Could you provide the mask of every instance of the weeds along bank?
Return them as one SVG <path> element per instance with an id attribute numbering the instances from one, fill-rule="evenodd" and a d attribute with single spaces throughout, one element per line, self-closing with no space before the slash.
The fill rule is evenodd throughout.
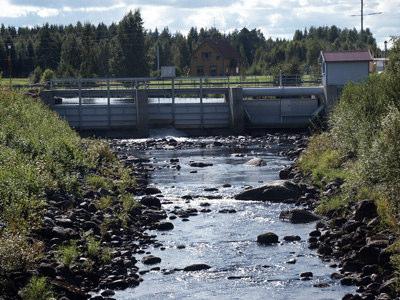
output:
<path id="1" fill-rule="evenodd" d="M 19 93 L 0 87 L 0 298 L 11 299 L 47 299 L 55 295 L 65 295 L 72 299 L 85 299 L 87 292 L 100 286 L 137 285 L 136 277 L 131 275 L 131 282 L 124 280 L 124 275 L 135 263 L 131 257 L 132 253 L 120 253 L 115 251 L 123 249 L 125 235 L 148 241 L 141 234 L 142 223 L 135 216 L 141 208 L 130 193 L 135 190 L 135 182 L 130 169 L 124 167 L 111 152 L 107 144 L 91 140 L 83 140 L 64 122 L 37 100 L 25 96 Z M 120 233 L 118 242 L 111 238 L 114 232 Z M 130 263 L 120 263 L 129 255 Z M 111 272 L 116 276 L 107 279 Z M 119 261 L 114 257 L 118 253 Z"/>
<path id="2" fill-rule="evenodd" d="M 332 235 L 336 234 L 336 239 L 328 239 L 325 245 L 339 249 L 335 255 L 344 258 L 343 264 L 353 263 L 353 269 L 348 266 L 347 270 L 358 272 L 358 277 L 354 277 L 354 283 L 363 279 L 367 284 L 372 284 L 369 290 L 359 291 L 366 293 L 375 290 L 375 296 L 386 280 L 392 279 L 390 288 L 383 288 L 382 293 L 395 290 L 400 291 L 400 159 L 400 41 L 397 40 L 391 52 L 389 68 L 382 74 L 372 76 L 363 84 L 351 84 L 345 87 L 341 99 L 330 116 L 329 130 L 312 138 L 307 149 L 297 163 L 303 172 L 310 175 L 314 183 L 323 190 L 321 202 L 317 210 L 330 217 L 331 223 L 329 231 Z M 362 219 L 355 211 L 363 206 L 366 214 Z M 378 272 L 383 275 L 374 280 L 370 275 Z M 370 266 L 370 270 L 362 270 L 366 265 Z M 351 231 L 346 230 L 345 226 L 351 226 Z M 324 245 L 324 238 L 320 239 L 320 243 Z M 331 182 L 338 183 L 332 186 Z M 374 212 L 376 206 L 377 216 Z"/>

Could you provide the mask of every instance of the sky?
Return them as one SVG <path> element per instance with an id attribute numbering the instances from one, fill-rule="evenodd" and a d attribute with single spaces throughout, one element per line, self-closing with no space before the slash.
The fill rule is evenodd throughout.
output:
<path id="1" fill-rule="evenodd" d="M 15 26 L 30 26 L 41 25 L 47 22 L 51 24 L 70 24 L 78 21 L 96 23 L 102 22 L 108 24 L 119 21 L 129 10 L 141 9 L 145 29 L 163 28 L 168 26 L 171 32 L 187 33 L 191 27 L 216 27 L 221 31 L 227 33 L 235 29 L 246 27 L 250 29 L 256 28 L 261 30 L 266 37 L 278 38 L 292 38 L 295 30 L 312 26 L 335 25 L 339 27 L 360 28 L 360 18 L 350 16 L 360 13 L 360 0 L 87 0 L 83 1 L 69 0 L 0 0 L 0 23 Z M 384 41 L 391 37 L 400 35 L 400 0 L 364 0 L 365 13 L 380 12 L 384 14 L 365 17 L 365 28 L 370 28 L 377 40 L 378 44 L 382 47 Z"/>

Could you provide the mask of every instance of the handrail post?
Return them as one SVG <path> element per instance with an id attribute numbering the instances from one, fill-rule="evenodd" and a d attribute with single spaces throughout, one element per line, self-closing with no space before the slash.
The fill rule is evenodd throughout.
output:
<path id="1" fill-rule="evenodd" d="M 173 77 L 172 80 L 172 88 L 171 92 L 172 96 L 172 116 L 173 126 L 175 126 L 175 82 Z"/>
<path id="2" fill-rule="evenodd" d="M 203 98 L 203 87 L 202 80 L 200 77 L 200 109 L 201 125 L 202 130 L 204 127 L 204 115 Z"/>
<path id="3" fill-rule="evenodd" d="M 107 106 L 108 122 L 108 126 L 110 130 L 111 128 L 111 109 L 110 92 L 110 79 L 107 79 Z"/>
<path id="4" fill-rule="evenodd" d="M 79 78 L 78 81 L 78 95 L 79 99 L 78 114 L 79 114 L 78 121 L 78 125 L 79 129 L 81 129 L 82 117 L 82 87 L 81 78 Z"/>

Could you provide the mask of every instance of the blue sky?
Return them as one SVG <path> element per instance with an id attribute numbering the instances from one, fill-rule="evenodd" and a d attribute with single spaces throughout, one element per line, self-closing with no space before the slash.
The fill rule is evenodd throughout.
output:
<path id="1" fill-rule="evenodd" d="M 65 24 L 88 21 L 96 23 L 100 22 L 109 23 L 120 20 L 129 10 L 140 8 L 144 19 L 145 27 L 149 29 L 169 27 L 172 32 L 179 31 L 185 34 L 192 26 L 203 27 L 215 26 L 222 31 L 227 32 L 244 27 L 260 29 L 266 36 L 291 38 L 295 29 L 323 25 L 336 25 L 340 27 L 360 28 L 360 21 L 358 17 L 351 17 L 352 14 L 359 14 L 360 0 L 235 0 L 88 0 L 84 1 L 68 0 L 0 0 L 0 23 L 17 26 L 29 26 L 40 25 L 46 22 L 57 24 Z M 369 16 L 365 18 L 365 27 L 370 27 L 380 45 L 391 36 L 400 34 L 400 0 L 365 0 L 365 12 L 383 12 L 383 15 Z"/>

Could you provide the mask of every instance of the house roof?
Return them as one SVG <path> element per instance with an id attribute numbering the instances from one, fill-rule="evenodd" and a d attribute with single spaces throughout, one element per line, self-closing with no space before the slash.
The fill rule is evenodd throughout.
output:
<path id="1" fill-rule="evenodd" d="M 346 51 L 328 52 L 322 51 L 321 54 L 322 57 L 325 62 L 352 62 L 357 61 L 359 62 L 372 61 L 373 59 L 370 52 L 366 50 L 359 50 L 355 51 Z"/>
<path id="2" fill-rule="evenodd" d="M 229 42 L 222 40 L 213 40 L 209 39 L 204 41 L 201 45 L 199 45 L 198 49 L 204 44 L 208 43 L 213 48 L 221 54 L 224 58 L 231 59 L 235 59 L 239 61 L 240 60 L 240 56 L 239 54 L 234 47 L 231 46 Z"/>

